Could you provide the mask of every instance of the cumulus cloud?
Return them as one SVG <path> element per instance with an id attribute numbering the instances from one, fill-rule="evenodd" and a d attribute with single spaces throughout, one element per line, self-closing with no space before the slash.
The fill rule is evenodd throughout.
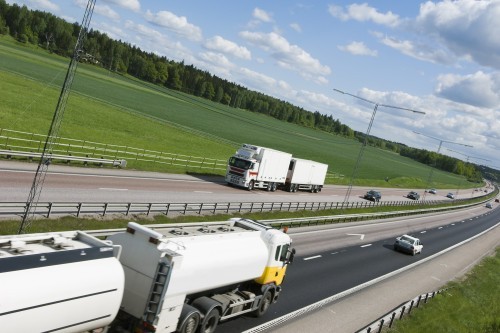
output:
<path id="1" fill-rule="evenodd" d="M 225 39 L 220 36 L 215 36 L 205 41 L 204 46 L 207 49 L 231 55 L 235 57 L 247 60 L 251 60 L 251 53 L 246 47 L 240 46 L 233 42 Z"/>
<path id="2" fill-rule="evenodd" d="M 117 22 L 120 18 L 119 14 L 108 6 L 109 5 L 104 5 L 96 4 L 94 8 L 94 12 L 100 15 L 111 19 Z M 87 6 L 88 2 L 85 0 L 74 0 L 74 4 L 83 9 Z"/>
<path id="3" fill-rule="evenodd" d="M 146 20 L 151 23 L 169 30 L 192 41 L 201 41 L 202 37 L 202 33 L 200 28 L 188 22 L 187 18 L 183 16 L 178 16 L 168 11 L 160 11 L 156 13 L 153 13 L 148 10 L 145 15 Z"/>
<path id="4" fill-rule="evenodd" d="M 255 8 L 252 15 L 253 15 L 254 18 L 260 21 L 268 23 L 273 21 L 272 16 L 272 15 L 263 10 L 259 8 Z"/>
<path id="5" fill-rule="evenodd" d="M 111 3 L 130 10 L 137 12 L 140 10 L 140 5 L 139 0 L 103 0 L 103 2 L 106 2 Z"/>
<path id="6" fill-rule="evenodd" d="M 476 72 L 476 73 L 464 76 L 453 74 L 440 75 L 438 78 L 438 84 L 436 90 L 437 95 L 454 101 L 480 107 L 493 108 L 500 108 L 500 73 L 487 74 L 480 71 Z"/>
<path id="7" fill-rule="evenodd" d="M 378 51 L 369 49 L 363 42 L 356 42 L 354 41 L 349 44 L 344 46 L 338 46 L 338 48 L 342 51 L 344 51 L 350 53 L 354 55 L 371 56 L 377 56 L 377 52 Z"/>
<path id="8" fill-rule="evenodd" d="M 398 15 L 394 14 L 390 11 L 386 13 L 381 13 L 375 8 L 371 7 L 366 3 L 361 4 L 352 4 L 346 7 L 345 9 L 340 6 L 332 5 L 329 6 L 328 10 L 331 15 L 343 21 L 352 20 L 363 22 L 370 21 L 381 25 L 393 27 L 400 24 L 400 19 Z"/>
<path id="9" fill-rule="evenodd" d="M 274 32 L 266 33 L 243 31 L 239 35 L 248 42 L 257 46 L 270 53 L 279 66 L 288 70 L 296 71 L 305 78 L 309 80 L 315 80 L 320 83 L 327 82 L 325 76 L 330 74 L 331 71 L 329 67 L 320 63 L 320 61 L 314 58 L 307 52 L 296 45 L 291 44 L 282 36 Z"/>
<path id="10" fill-rule="evenodd" d="M 55 12 L 59 11 L 60 7 L 49 0 L 29 0 L 30 7 L 42 10 L 51 11 Z"/>
<path id="11" fill-rule="evenodd" d="M 437 39 L 459 57 L 466 59 L 471 59 L 481 65 L 491 67 L 496 69 L 500 69 L 500 35 L 498 32 L 498 17 L 500 17 L 500 1 L 486 1 L 460 0 L 458 1 L 426 2 L 421 5 L 419 14 L 415 21 L 416 29 L 429 35 Z"/>

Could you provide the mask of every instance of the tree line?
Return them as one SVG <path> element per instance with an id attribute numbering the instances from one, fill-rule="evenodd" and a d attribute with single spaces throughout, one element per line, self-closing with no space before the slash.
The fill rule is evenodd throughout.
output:
<path id="1" fill-rule="evenodd" d="M 282 100 L 260 93 L 221 78 L 182 62 L 176 62 L 150 52 L 146 52 L 135 46 L 123 41 L 111 39 L 104 33 L 91 29 L 87 35 L 81 55 L 79 59 L 121 74 L 127 74 L 148 82 L 193 95 L 221 104 L 267 115 L 280 120 L 319 130 L 364 142 L 364 134 L 353 130 L 330 115 L 326 115 L 316 111 L 312 112 Z M 49 13 L 37 10 L 30 10 L 26 7 L 15 4 L 9 5 L 4 0 L 0 0 L 0 34 L 10 35 L 21 43 L 30 43 L 62 56 L 71 56 L 81 27 L 77 22 L 70 23 Z M 481 180 L 480 173 L 472 163 L 465 164 L 460 160 L 422 150 L 410 148 L 405 145 L 369 136 L 366 141 L 368 145 L 393 151 L 402 155 L 444 170 L 466 176 L 470 180 Z"/>

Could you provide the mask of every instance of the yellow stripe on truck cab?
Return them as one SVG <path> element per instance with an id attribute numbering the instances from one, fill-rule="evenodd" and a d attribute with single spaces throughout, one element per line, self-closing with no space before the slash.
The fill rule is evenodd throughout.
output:
<path id="1" fill-rule="evenodd" d="M 266 267 L 263 273 L 259 278 L 255 279 L 255 282 L 263 285 L 275 282 L 276 285 L 281 285 L 283 281 L 285 274 L 286 270 L 286 266 L 279 266 L 277 267 Z"/>

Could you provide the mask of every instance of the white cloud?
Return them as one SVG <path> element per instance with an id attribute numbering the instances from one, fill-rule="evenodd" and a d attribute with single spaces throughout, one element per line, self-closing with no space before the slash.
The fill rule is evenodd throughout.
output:
<path id="1" fill-rule="evenodd" d="M 487 74 L 480 71 L 476 72 L 476 73 L 464 76 L 453 74 L 440 75 L 438 78 L 438 85 L 436 89 L 436 94 L 440 96 L 460 103 L 464 103 L 475 106 L 489 108 L 500 108 L 500 73 Z"/>
<path id="2" fill-rule="evenodd" d="M 247 60 L 251 60 L 251 53 L 246 47 L 240 46 L 233 42 L 225 39 L 219 36 L 215 36 L 205 41 L 204 46 L 207 49 L 216 51 L 231 55 L 235 57 Z"/>
<path id="3" fill-rule="evenodd" d="M 146 20 L 151 23 L 165 28 L 173 32 L 190 40 L 195 41 L 202 41 L 202 33 L 200 28 L 188 22 L 187 18 L 183 16 L 178 16 L 168 11 L 160 11 L 154 14 L 148 10 L 145 15 Z"/>
<path id="4" fill-rule="evenodd" d="M 328 81 L 323 77 L 332 73 L 329 67 L 320 63 L 320 61 L 314 58 L 307 52 L 296 45 L 291 44 L 283 37 L 274 32 L 266 33 L 243 31 L 239 35 L 250 43 L 258 46 L 271 54 L 271 55 L 276 61 L 278 65 L 285 69 L 297 72 L 305 78 L 309 80 L 315 79 L 319 83 Z"/>
<path id="5" fill-rule="evenodd" d="M 111 19 L 117 22 L 120 18 L 119 14 L 112 9 L 107 5 L 103 5 L 95 4 L 94 11 L 96 13 L 100 15 Z M 85 0 L 73 0 L 74 4 L 79 7 L 83 9 L 87 7 L 88 2 Z"/>
<path id="6" fill-rule="evenodd" d="M 500 35 L 498 32 L 498 19 L 500 16 L 500 1 L 486 1 L 460 0 L 458 1 L 443 1 L 434 3 L 430 1 L 423 3 L 420 7 L 420 12 L 415 21 L 415 26 L 418 31 L 426 33 L 442 43 L 460 58 L 471 59 L 481 65 L 491 67 L 496 69 L 500 69 Z"/>
<path id="7" fill-rule="evenodd" d="M 263 10 L 259 8 L 255 8 L 253 12 L 253 17 L 260 21 L 262 21 L 268 23 L 273 21 L 272 16 L 272 15 Z"/>
<path id="8" fill-rule="evenodd" d="M 354 41 L 349 44 L 344 46 L 338 46 L 339 49 L 343 51 L 348 52 L 354 55 L 373 56 L 377 56 L 377 52 L 378 51 L 369 49 L 363 42 L 356 42 Z"/>
<path id="9" fill-rule="evenodd" d="M 400 20 L 398 15 L 394 14 L 390 11 L 386 13 L 381 13 L 375 8 L 371 7 L 366 3 L 361 4 L 352 4 L 347 6 L 346 10 L 339 6 L 334 5 L 330 5 L 328 9 L 330 14 L 334 17 L 338 18 L 344 21 L 350 20 L 354 20 L 362 22 L 371 21 L 377 24 L 393 27 L 400 24 Z"/>
<path id="10" fill-rule="evenodd" d="M 124 8 L 137 12 L 140 10 L 140 4 L 139 0 L 101 0 L 104 2 L 112 3 Z"/>
<path id="11" fill-rule="evenodd" d="M 387 46 L 397 50 L 402 53 L 416 59 L 438 64 L 450 65 L 456 62 L 457 58 L 446 49 L 439 46 L 432 47 L 431 45 L 424 43 L 416 43 L 412 41 L 408 40 L 400 40 L 386 36 L 383 36 L 380 40 L 380 42 Z"/>
<path id="12" fill-rule="evenodd" d="M 290 27 L 297 32 L 302 32 L 302 30 L 301 26 L 297 23 L 292 23 L 291 22 Z"/>
<path id="13" fill-rule="evenodd" d="M 56 4 L 52 2 L 49 0 L 29 0 L 30 6 L 30 7 L 35 8 L 42 10 L 52 11 L 56 12 L 59 11 L 60 7 Z"/>

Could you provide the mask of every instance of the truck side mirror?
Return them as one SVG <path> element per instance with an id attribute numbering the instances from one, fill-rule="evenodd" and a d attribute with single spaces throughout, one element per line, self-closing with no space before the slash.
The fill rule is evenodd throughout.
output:
<path id="1" fill-rule="evenodd" d="M 289 253 L 288 259 L 287 262 L 289 264 L 293 263 L 295 254 L 296 254 L 296 251 L 293 247 Z"/>

